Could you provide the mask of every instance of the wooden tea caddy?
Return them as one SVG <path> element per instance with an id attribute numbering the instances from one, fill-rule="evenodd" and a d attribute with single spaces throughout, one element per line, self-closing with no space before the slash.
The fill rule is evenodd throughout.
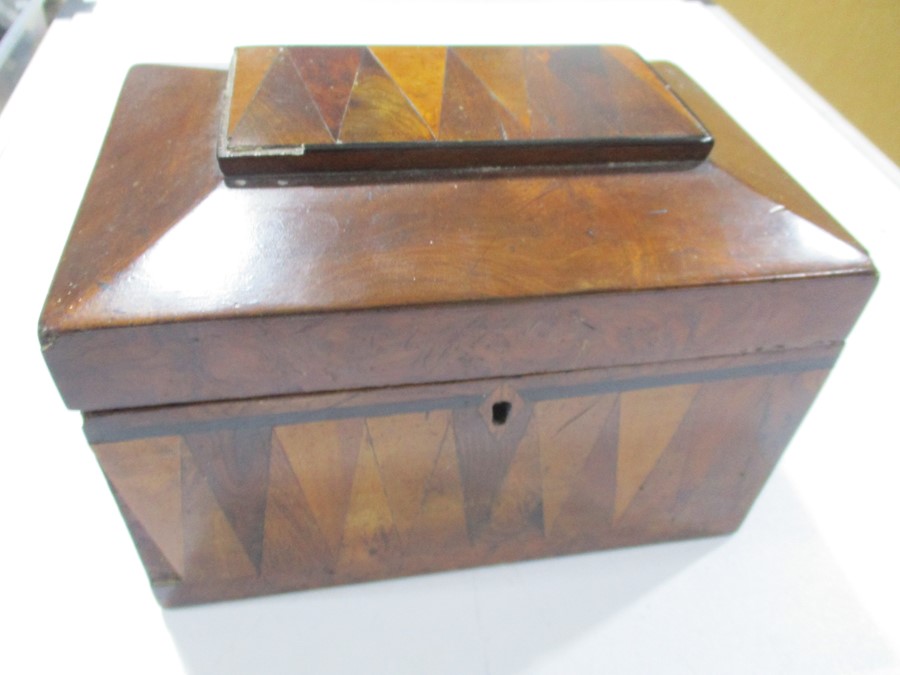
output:
<path id="1" fill-rule="evenodd" d="M 238 49 L 230 71 L 140 65 L 130 72 L 43 312 L 40 333 L 44 355 L 67 406 L 84 411 L 85 432 L 113 491 L 162 605 L 186 604 L 733 531 L 739 525 L 830 370 L 877 280 L 866 252 L 681 72 L 669 64 L 648 65 L 624 48 L 263 48 Z"/>

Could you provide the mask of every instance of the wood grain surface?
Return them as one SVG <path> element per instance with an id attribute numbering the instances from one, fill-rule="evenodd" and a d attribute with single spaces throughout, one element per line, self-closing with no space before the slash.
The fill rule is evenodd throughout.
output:
<path id="1" fill-rule="evenodd" d="M 677 92 L 692 106 L 704 106 L 705 125 L 724 132 L 709 162 L 683 170 L 556 171 L 462 179 L 456 176 L 335 186 L 227 187 L 213 157 L 224 72 L 147 66 L 131 72 L 40 320 L 44 355 L 68 406 L 93 410 L 514 375 L 802 347 L 843 340 L 875 285 L 875 270 L 866 253 L 694 87 L 676 82 Z"/>
<path id="2" fill-rule="evenodd" d="M 708 155 L 713 139 L 651 69 L 632 51 L 622 47 L 372 47 L 248 47 L 235 50 L 227 91 L 226 114 L 218 149 L 219 165 L 227 176 L 245 176 L 423 169 L 479 169 L 515 166 L 665 161 L 700 161 Z"/>
<path id="3" fill-rule="evenodd" d="M 689 166 L 560 167 L 464 176 L 451 171 L 372 175 L 346 183 L 263 185 L 226 183 L 213 152 L 220 132 L 249 145 L 368 143 L 381 132 L 405 143 L 478 142 L 498 128 L 553 134 L 591 121 L 576 101 L 551 107 L 562 68 L 554 50 L 431 49 L 423 51 L 378 48 L 332 51 L 252 49 L 236 61 L 224 124 L 220 118 L 224 72 L 148 65 L 131 70 L 40 320 L 44 356 L 67 404 L 85 411 L 85 429 L 163 605 L 187 604 L 727 532 L 739 525 L 816 394 L 875 285 L 877 275 L 867 253 L 677 68 L 659 65 L 669 84 L 614 50 L 607 71 L 622 67 L 685 99 L 719 140 L 707 161 Z M 610 103 L 618 113 L 636 104 L 658 129 L 690 119 L 641 102 L 648 89 L 637 81 L 634 96 Z M 526 77 L 511 77 L 521 55 Z"/>
<path id="4" fill-rule="evenodd" d="M 160 601 L 166 605 L 186 604 L 688 537 L 722 534 L 737 528 L 825 377 L 838 351 L 834 347 L 773 356 L 732 357 L 727 363 L 690 362 L 659 368 L 648 367 L 371 391 L 361 397 L 315 395 L 280 401 L 247 402 L 242 417 L 227 405 L 148 410 L 155 426 L 113 428 L 118 413 L 88 423 L 95 451 L 127 521 Z"/>

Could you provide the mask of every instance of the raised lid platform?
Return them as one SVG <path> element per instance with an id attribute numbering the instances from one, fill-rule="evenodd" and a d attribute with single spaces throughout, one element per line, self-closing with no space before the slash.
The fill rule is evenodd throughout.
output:
<path id="1" fill-rule="evenodd" d="M 713 141 L 701 124 L 643 60 L 629 49 L 618 47 L 252 47 L 236 49 L 229 76 L 218 156 L 222 172 L 229 176 L 255 176 L 271 174 L 307 174 L 426 169 L 473 169 L 584 164 L 702 161 L 708 155 Z"/>

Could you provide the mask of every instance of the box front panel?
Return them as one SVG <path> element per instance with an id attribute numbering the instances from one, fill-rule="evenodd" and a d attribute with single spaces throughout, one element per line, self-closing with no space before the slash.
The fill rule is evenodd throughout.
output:
<path id="1" fill-rule="evenodd" d="M 836 353 L 835 347 L 778 357 L 749 357 L 696 361 L 678 365 L 622 369 L 354 393 L 151 412 L 148 420 L 125 412 L 87 421 L 86 429 L 163 605 L 175 605 L 375 579 L 731 531 L 738 526 L 823 381 Z"/>

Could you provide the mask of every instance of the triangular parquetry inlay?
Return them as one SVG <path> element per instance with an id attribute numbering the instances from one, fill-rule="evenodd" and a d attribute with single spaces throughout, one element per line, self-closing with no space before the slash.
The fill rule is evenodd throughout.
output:
<path id="1" fill-rule="evenodd" d="M 272 65 L 233 133 L 230 144 L 234 147 L 268 147 L 295 146 L 307 144 L 332 144 L 333 138 L 300 75 L 287 53 L 281 53 Z"/>
<path id="2" fill-rule="evenodd" d="M 447 49 L 443 47 L 372 47 L 371 51 L 398 86 L 415 107 L 430 128 L 433 135 L 437 136 L 440 122 Z"/>
<path id="3" fill-rule="evenodd" d="M 341 125 L 356 77 L 363 51 L 363 48 L 313 47 L 290 48 L 290 55 L 308 90 L 317 105 L 322 117 L 334 138 L 339 138 Z"/>
<path id="4" fill-rule="evenodd" d="M 526 138 L 528 135 L 511 113 L 493 97 L 485 86 L 459 58 L 454 52 L 450 51 L 447 56 L 445 86 L 439 137 L 441 141 L 496 141 Z"/>
<path id="5" fill-rule="evenodd" d="M 258 90 L 260 85 L 279 52 L 277 46 L 267 48 L 239 49 L 235 63 L 230 105 L 228 131 L 229 136 L 233 134 L 248 105 Z"/>
<path id="6" fill-rule="evenodd" d="M 143 564 L 152 583 L 171 583 L 180 581 L 181 577 L 165 556 L 125 502 L 118 494 L 114 486 L 110 485 L 110 489 L 128 526 Z"/>
<path id="7" fill-rule="evenodd" d="M 490 522 L 495 501 L 500 492 L 518 447 L 524 436 L 531 417 L 531 408 L 526 402 L 512 407 L 506 420 L 499 428 L 493 427 L 490 418 L 486 419 L 482 410 L 470 407 L 453 411 L 453 422 L 460 473 L 465 501 L 467 529 L 471 541 L 477 539 Z M 501 397 L 509 395 L 501 386 L 496 393 Z M 486 403 L 495 400 L 493 396 L 487 396 Z"/>
<path id="8" fill-rule="evenodd" d="M 544 512 L 543 508 L 540 451 L 535 421 L 531 416 L 531 421 L 522 439 L 517 445 L 508 470 L 492 507 L 490 529 L 491 535 L 501 540 L 514 540 L 521 536 L 533 536 L 535 531 L 544 534 Z"/>
<path id="9" fill-rule="evenodd" d="M 349 420 L 326 421 L 276 427 L 274 433 L 285 453 L 318 525 L 334 557 L 338 554 L 351 494 L 363 429 L 362 420 Z"/>
<path id="10" fill-rule="evenodd" d="M 185 440 L 196 464 L 203 475 L 216 500 L 257 571 L 259 571 L 262 559 L 271 441 L 271 428 L 260 427 L 186 435 Z"/>
<path id="11" fill-rule="evenodd" d="M 360 445 L 347 517 L 344 524 L 344 530 L 338 564 L 338 574 L 345 575 L 349 578 L 386 575 L 395 568 L 400 559 L 400 542 L 383 482 L 383 478 L 374 449 L 372 436 L 366 431 Z"/>
<path id="12" fill-rule="evenodd" d="M 482 82 L 491 94 L 514 116 L 524 130 L 530 130 L 530 110 L 525 82 L 524 48 L 520 47 L 457 47 L 452 50 Z"/>
<path id="13" fill-rule="evenodd" d="M 585 462 L 593 449 L 616 400 L 616 394 L 544 401 L 535 405 L 535 414 L 538 424 L 542 471 L 545 531 L 549 536 L 553 531 L 553 526 L 584 468 Z"/>
<path id="14" fill-rule="evenodd" d="M 829 373 L 828 368 L 806 372 L 785 374 L 770 378 L 761 412 L 761 419 L 755 430 L 757 443 L 750 445 L 750 451 L 746 453 L 739 471 L 731 470 L 732 482 L 724 488 L 731 495 L 740 495 L 739 499 L 732 498 L 731 510 L 735 522 L 739 522 L 764 484 L 783 449 L 790 440 Z M 719 487 L 724 483 L 720 475 L 712 476 Z M 726 463 L 722 460 L 717 468 L 724 474 Z"/>
<path id="15" fill-rule="evenodd" d="M 616 471 L 619 425 L 619 398 L 614 395 L 607 395 L 613 401 L 609 412 L 593 440 L 593 445 L 578 474 L 573 476 L 571 488 L 556 520 L 551 534 L 558 539 L 583 543 L 585 536 L 596 536 L 612 527 L 616 490 Z"/>
<path id="16" fill-rule="evenodd" d="M 632 130 L 620 114 L 625 108 L 620 100 L 610 96 L 611 83 L 603 76 L 605 65 L 600 49 L 593 47 L 531 47 L 525 53 L 526 82 L 532 114 L 532 132 L 536 135 L 548 137 L 610 137 L 628 135 Z"/>
<path id="17" fill-rule="evenodd" d="M 361 142 L 395 142 L 432 140 L 433 136 L 428 126 L 407 98 L 367 49 L 363 55 L 341 128 L 340 142 L 344 143 Z"/>
<path id="18" fill-rule="evenodd" d="M 426 483 L 433 471 L 445 437 L 450 427 L 450 413 L 446 411 L 436 411 L 428 414 L 418 413 L 368 419 L 367 426 L 384 482 L 384 486 L 398 532 L 402 540 L 420 515 Z"/>
<path id="19" fill-rule="evenodd" d="M 196 464 L 190 451 L 182 452 L 182 517 L 184 529 L 185 573 L 186 580 L 216 580 L 251 577 L 256 577 L 257 570 L 239 539 L 209 486 L 205 477 Z"/>
<path id="20" fill-rule="evenodd" d="M 457 547 L 464 547 L 468 546 L 463 492 L 458 464 L 453 427 L 449 420 L 446 432 L 442 438 L 438 454 L 424 487 L 419 514 L 406 536 L 406 540 L 411 544 L 406 553 L 411 553 L 413 546 L 419 554 L 442 556 L 442 552 Z"/>
<path id="21" fill-rule="evenodd" d="M 621 393 L 621 401 L 615 515 L 616 520 L 621 517 L 656 464 L 678 428 L 700 385 L 689 384 L 678 386 L 637 390 Z"/>
<path id="22" fill-rule="evenodd" d="M 138 443 L 129 442 L 97 444 L 93 446 L 107 478 L 119 496 L 180 577 L 184 575 L 184 559 L 182 517 L 181 464 L 182 444 L 179 436 L 145 438 Z"/>
<path id="23" fill-rule="evenodd" d="M 725 521 L 725 515 L 739 495 L 746 494 L 738 488 L 752 458 L 764 458 L 771 450 L 761 443 L 761 433 L 767 427 L 771 401 L 776 377 L 764 376 L 705 383 L 700 388 L 676 438 L 671 443 L 673 450 L 681 435 L 692 440 L 681 444 L 685 459 L 678 476 L 677 491 L 669 509 L 674 520 L 697 527 L 704 527 L 712 520 Z M 787 439 L 777 446 L 776 456 L 763 460 L 763 464 L 774 461 Z M 785 401 L 785 407 L 778 406 L 779 412 L 790 409 L 792 403 Z M 717 422 L 711 426 L 709 419 L 714 410 Z M 710 503 L 722 504 L 720 508 L 711 511 Z M 721 401 L 728 401 L 728 406 L 722 406 Z M 740 513 L 750 506 L 746 503 Z"/>
<path id="24" fill-rule="evenodd" d="M 650 134 L 676 137 L 683 135 L 697 135 L 702 132 L 696 121 L 666 86 L 646 65 L 639 56 L 629 49 L 621 47 L 593 48 L 592 52 L 597 64 L 595 70 L 604 73 L 604 78 L 629 92 L 627 109 L 619 102 L 615 113 L 630 135 Z M 611 117 L 613 108 L 609 108 L 608 113 Z"/>
<path id="25" fill-rule="evenodd" d="M 322 533 L 277 435 L 273 439 L 270 463 L 270 475 L 265 526 L 263 565 L 263 575 L 293 574 L 302 569 L 309 575 L 325 573 L 333 569 L 335 553 L 329 550 L 329 545 Z"/>

